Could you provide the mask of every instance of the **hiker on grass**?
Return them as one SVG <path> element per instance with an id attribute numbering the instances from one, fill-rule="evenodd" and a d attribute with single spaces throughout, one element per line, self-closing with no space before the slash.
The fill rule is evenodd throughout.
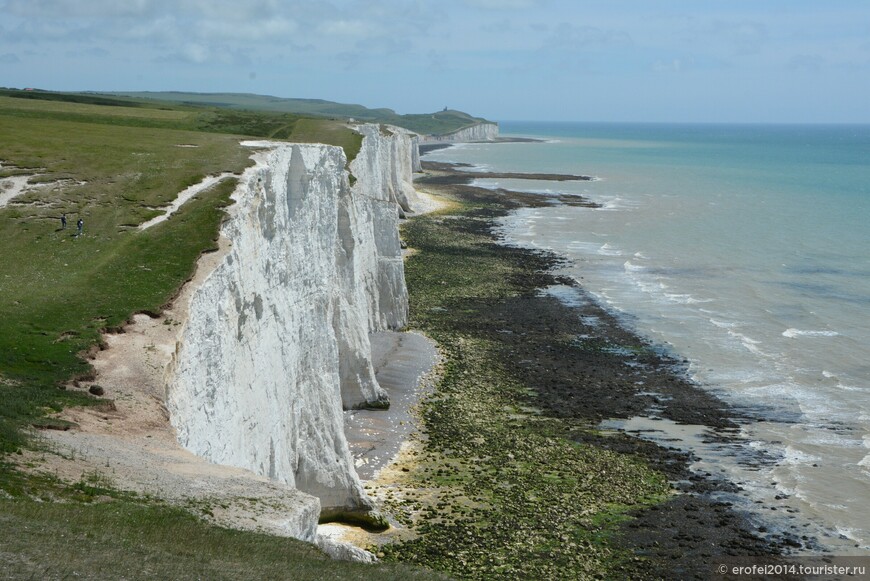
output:
<path id="1" fill-rule="evenodd" d="M 83 219 L 79 218 L 77 222 L 77 230 L 78 228 L 77 236 L 78 236 L 82 235 L 83 231 Z"/>
<path id="2" fill-rule="evenodd" d="M 64 212 L 61 217 L 61 219 L 62 229 L 66 229 L 67 225 L 67 220 L 66 215 Z"/>

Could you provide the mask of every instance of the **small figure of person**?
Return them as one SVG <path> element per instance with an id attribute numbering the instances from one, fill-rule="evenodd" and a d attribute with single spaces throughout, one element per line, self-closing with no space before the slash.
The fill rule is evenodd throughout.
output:
<path id="1" fill-rule="evenodd" d="M 66 215 L 64 212 L 60 218 L 61 220 L 62 229 L 66 229 L 67 225 L 67 220 Z"/>
<path id="2" fill-rule="evenodd" d="M 79 218 L 77 222 L 77 236 L 81 236 L 83 232 L 83 219 Z"/>

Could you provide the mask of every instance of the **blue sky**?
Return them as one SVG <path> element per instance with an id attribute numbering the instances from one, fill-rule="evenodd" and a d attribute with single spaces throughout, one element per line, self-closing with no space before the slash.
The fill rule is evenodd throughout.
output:
<path id="1" fill-rule="evenodd" d="M 870 3 L 866 0 L 601 0 L 120 0 L 0 0 L 0 86 L 72 90 L 178 90 L 208 92 L 243 92 L 323 99 L 394 108 L 401 113 L 435 111 L 447 106 L 498 120 L 749 122 L 870 122 Z"/>

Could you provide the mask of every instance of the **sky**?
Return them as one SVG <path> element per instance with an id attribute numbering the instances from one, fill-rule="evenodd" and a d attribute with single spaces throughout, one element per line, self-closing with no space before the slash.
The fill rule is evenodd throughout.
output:
<path id="1" fill-rule="evenodd" d="M 495 120 L 829 123 L 870 123 L 870 0 L 141 0 L 0 0 L 0 86 L 54 90 L 239 92 L 322 99 L 396 109 L 400 113 L 430 112 L 450 107 Z"/>

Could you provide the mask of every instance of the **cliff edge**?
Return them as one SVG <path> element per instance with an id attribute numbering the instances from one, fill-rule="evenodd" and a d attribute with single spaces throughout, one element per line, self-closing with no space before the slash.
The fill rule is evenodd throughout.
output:
<path id="1" fill-rule="evenodd" d="M 422 141 L 429 143 L 459 143 L 496 141 L 499 137 L 499 127 L 497 123 L 486 122 L 478 123 L 444 134 L 423 136 Z"/>
<path id="2" fill-rule="evenodd" d="M 390 402 L 372 363 L 372 339 L 405 326 L 409 311 L 398 230 L 400 213 L 425 207 L 411 184 L 417 136 L 396 128 L 364 125 L 357 128 L 363 137 L 360 151 L 349 167 L 343 150 L 334 146 L 249 141 L 255 163 L 241 175 L 219 239 L 219 251 L 201 255 L 194 277 L 159 316 L 135 315 L 122 332 L 103 335 L 107 348 L 92 354 L 96 377 L 80 386 L 104 385 L 115 397 L 107 406 L 70 407 L 59 415 L 76 429 L 46 432 L 44 436 L 59 453 L 25 458 L 56 477 L 75 483 L 90 474 L 106 474 L 117 488 L 155 496 L 186 507 L 224 526 L 254 530 L 316 542 L 332 556 L 371 561 L 372 555 L 317 535 L 318 520 L 343 520 L 374 528 L 385 526 L 362 487 L 345 434 L 346 410 L 388 407 Z"/>
<path id="3" fill-rule="evenodd" d="M 388 406 L 387 396 L 377 383 L 371 361 L 370 332 L 404 327 L 408 310 L 398 229 L 399 211 L 411 211 L 415 196 L 411 182 L 414 140 L 408 132 L 367 125 L 357 128 L 363 135 L 362 149 L 349 167 L 355 180 L 351 187 L 344 152 L 335 146 L 255 142 L 257 166 L 243 176 L 222 235 L 232 243 L 222 260 L 191 296 L 188 315 L 167 374 L 166 405 L 182 446 L 211 462 L 243 468 L 312 495 L 321 501 L 321 518 L 339 518 L 377 525 L 377 517 L 356 473 L 344 433 L 343 409 Z"/>

